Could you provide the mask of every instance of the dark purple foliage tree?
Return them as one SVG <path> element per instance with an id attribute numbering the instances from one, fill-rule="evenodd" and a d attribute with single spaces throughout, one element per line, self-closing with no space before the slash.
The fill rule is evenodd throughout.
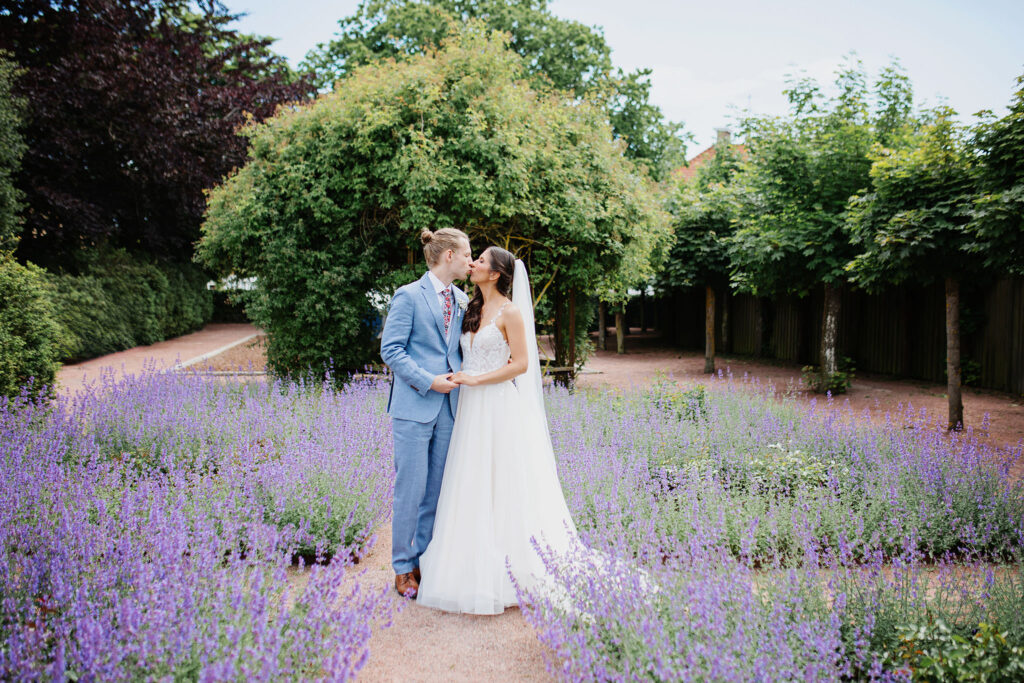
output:
<path id="1" fill-rule="evenodd" d="M 203 2 L 201 8 L 181 0 L 0 0 L 0 49 L 6 49 L 25 71 L 14 89 L 27 103 L 24 137 L 27 147 L 19 180 L 26 206 L 19 256 L 42 264 L 57 265 L 73 264 L 77 251 L 99 245 L 117 246 L 174 259 L 189 259 L 205 208 L 204 192 L 245 160 L 247 142 L 235 130 L 249 118 L 264 119 L 281 103 L 308 97 L 313 90 L 308 80 L 296 78 L 282 58 L 269 51 L 270 40 L 240 34 L 225 27 L 234 19 L 218 2 Z"/>

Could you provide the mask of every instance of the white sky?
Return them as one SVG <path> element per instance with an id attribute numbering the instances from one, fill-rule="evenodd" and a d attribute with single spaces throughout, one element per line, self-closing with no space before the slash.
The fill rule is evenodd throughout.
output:
<path id="1" fill-rule="evenodd" d="M 734 107 L 748 108 L 759 114 L 782 114 L 787 108 L 782 92 L 786 74 L 803 71 L 827 85 L 846 54 L 854 49 L 872 75 L 897 56 L 911 78 L 917 98 L 933 105 L 943 99 L 965 117 L 984 108 L 1003 115 L 1015 89 L 1015 77 L 1024 72 L 1024 0 L 815 0 L 735 0 L 723 3 L 643 0 L 550 0 L 553 14 L 603 28 L 615 65 L 627 69 L 652 67 L 652 99 L 671 120 L 681 121 L 697 141 L 687 149 L 691 157 L 714 141 L 714 128 L 728 125 Z M 273 48 L 296 66 L 315 44 L 331 40 L 339 19 L 354 13 L 358 0 L 227 0 L 231 11 L 249 14 L 235 25 L 242 31 L 279 38 Z"/>

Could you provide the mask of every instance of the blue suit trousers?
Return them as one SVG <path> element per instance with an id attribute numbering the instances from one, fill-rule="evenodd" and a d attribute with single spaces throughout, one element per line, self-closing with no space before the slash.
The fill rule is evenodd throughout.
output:
<path id="1" fill-rule="evenodd" d="M 396 477 L 394 489 L 392 535 L 392 561 L 395 574 L 407 573 L 419 565 L 419 556 L 424 552 L 432 537 L 435 516 L 448 449 L 454 422 L 449 401 L 445 400 L 434 420 L 425 423 L 392 417 L 392 429 L 394 444 L 394 462 Z"/>

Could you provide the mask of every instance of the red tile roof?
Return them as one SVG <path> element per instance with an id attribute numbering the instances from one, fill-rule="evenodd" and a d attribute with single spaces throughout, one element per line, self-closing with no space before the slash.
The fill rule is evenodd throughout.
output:
<path id="1" fill-rule="evenodd" d="M 687 182 L 695 176 L 699 168 L 713 159 L 716 153 L 716 146 L 712 145 L 687 161 L 687 165 L 677 168 L 672 174 L 673 178 Z M 744 159 L 747 158 L 748 153 L 747 146 L 742 144 L 734 144 L 730 146 Z"/>

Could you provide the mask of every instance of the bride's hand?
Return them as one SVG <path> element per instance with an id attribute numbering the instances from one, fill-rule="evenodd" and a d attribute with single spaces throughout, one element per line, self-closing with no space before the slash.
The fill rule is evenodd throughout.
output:
<path id="1" fill-rule="evenodd" d="M 476 377 L 460 371 L 456 373 L 452 376 L 451 381 L 456 384 L 468 386 L 475 386 L 479 383 Z"/>

